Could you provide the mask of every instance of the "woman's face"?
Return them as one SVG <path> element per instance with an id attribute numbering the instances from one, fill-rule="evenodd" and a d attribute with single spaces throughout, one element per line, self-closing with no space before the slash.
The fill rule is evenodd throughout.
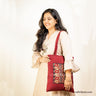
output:
<path id="1" fill-rule="evenodd" d="M 49 12 L 47 13 L 45 13 L 43 19 L 43 23 L 46 28 L 46 29 L 51 30 L 49 29 L 55 28 L 56 21 Z"/>

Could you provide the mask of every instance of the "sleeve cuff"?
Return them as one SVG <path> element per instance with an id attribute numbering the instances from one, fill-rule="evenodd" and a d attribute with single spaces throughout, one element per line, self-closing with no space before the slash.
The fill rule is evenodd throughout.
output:
<path id="1" fill-rule="evenodd" d="M 70 58 L 72 59 L 66 60 L 65 58 L 64 67 L 64 72 L 67 70 L 71 69 L 73 71 L 71 72 L 76 72 L 80 70 L 80 69 L 74 62 L 74 57 Z"/>
<path id="2" fill-rule="evenodd" d="M 40 65 L 40 61 L 37 59 L 41 57 L 42 56 L 37 53 L 34 53 L 32 57 L 32 68 L 38 68 Z"/>

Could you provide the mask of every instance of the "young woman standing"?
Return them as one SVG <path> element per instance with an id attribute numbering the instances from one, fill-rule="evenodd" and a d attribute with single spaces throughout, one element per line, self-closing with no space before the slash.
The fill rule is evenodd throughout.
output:
<path id="1" fill-rule="evenodd" d="M 74 67 L 72 61 L 72 56 L 71 43 L 70 38 L 66 29 L 62 24 L 61 19 L 58 13 L 55 9 L 48 9 L 44 11 L 39 22 L 40 29 L 38 30 L 37 35 L 36 33 L 38 39 L 37 40 L 33 47 L 33 52 L 34 50 L 32 57 L 32 67 L 35 68 L 33 67 L 38 67 L 38 70 L 36 82 L 33 94 L 33 96 L 75 96 L 75 94 L 70 92 L 64 91 L 54 91 L 46 92 L 47 83 L 48 67 L 48 63 L 50 60 L 48 56 L 48 54 L 53 54 L 55 45 L 56 38 L 59 32 L 62 31 L 60 35 L 59 41 L 58 42 L 57 55 L 63 55 L 65 58 L 64 66 L 64 70 L 66 74 L 66 77 L 64 81 L 64 86 L 66 90 L 70 90 L 71 86 L 72 86 L 71 73 L 72 72 L 74 72 Z"/>

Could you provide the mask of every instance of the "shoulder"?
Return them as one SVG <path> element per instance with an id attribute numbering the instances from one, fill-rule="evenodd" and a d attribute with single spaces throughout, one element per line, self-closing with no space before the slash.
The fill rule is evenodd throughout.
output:
<path id="1" fill-rule="evenodd" d="M 61 31 L 60 36 L 61 40 L 62 38 L 65 39 L 69 39 L 70 38 L 68 33 L 65 31 Z"/>

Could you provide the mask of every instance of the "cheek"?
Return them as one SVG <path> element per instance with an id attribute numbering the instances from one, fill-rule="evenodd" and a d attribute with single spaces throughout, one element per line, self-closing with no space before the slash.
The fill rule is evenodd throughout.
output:
<path id="1" fill-rule="evenodd" d="M 53 25 L 57 24 L 53 21 L 51 21 L 49 22 Z"/>
<path id="2" fill-rule="evenodd" d="M 52 21 L 54 22 L 52 22 L 55 27 L 56 22 Z"/>

